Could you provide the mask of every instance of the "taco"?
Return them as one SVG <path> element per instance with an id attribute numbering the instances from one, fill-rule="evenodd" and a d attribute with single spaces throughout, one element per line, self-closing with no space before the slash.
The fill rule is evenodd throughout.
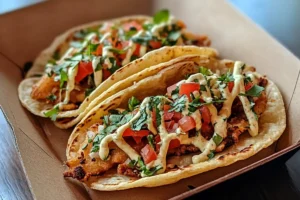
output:
<path id="1" fill-rule="evenodd" d="M 139 187 L 151 187 L 170 184 L 185 178 L 192 176 L 248 158 L 275 142 L 282 134 L 286 126 L 286 115 L 283 100 L 280 92 L 272 81 L 256 72 L 255 68 L 239 61 L 221 60 L 214 58 L 209 59 L 206 63 L 196 55 L 184 55 L 165 68 L 158 73 L 136 82 L 129 87 L 113 95 L 91 110 L 75 128 L 69 139 L 66 152 L 68 169 L 64 173 L 64 177 L 70 177 L 80 180 L 93 189 L 102 190 L 121 190 Z"/>
<path id="2" fill-rule="evenodd" d="M 137 59 L 143 56 L 148 52 L 158 49 L 164 46 L 185 45 L 207 46 L 211 43 L 206 36 L 195 35 L 187 31 L 184 23 L 170 15 L 167 10 L 163 10 L 155 14 L 153 18 L 145 16 L 134 16 L 121 18 L 105 21 L 95 22 L 71 29 L 57 38 L 50 47 L 43 51 L 36 60 L 27 75 L 25 80 L 20 83 L 18 91 L 21 102 L 29 111 L 36 115 L 43 117 L 48 117 L 55 121 L 57 126 L 61 128 L 68 128 L 76 124 L 85 115 L 88 110 L 88 106 L 93 100 L 104 92 L 111 86 L 120 80 L 144 69 L 142 68 L 131 69 L 137 64 L 131 65 L 129 63 L 135 60 L 135 64 L 139 62 Z M 145 64 L 141 65 L 145 68 L 157 63 L 153 60 L 149 65 Z M 126 69 L 120 69 L 127 65 Z M 164 62 L 163 59 L 157 62 Z"/>

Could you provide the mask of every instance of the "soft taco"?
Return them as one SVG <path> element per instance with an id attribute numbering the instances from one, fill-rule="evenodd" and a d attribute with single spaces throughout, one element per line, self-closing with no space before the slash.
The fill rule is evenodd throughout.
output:
<path id="1" fill-rule="evenodd" d="M 184 45 L 207 46 L 211 43 L 207 37 L 193 34 L 187 31 L 184 23 L 170 15 L 167 10 L 162 10 L 154 15 L 154 17 L 140 16 L 134 16 L 126 17 L 105 21 L 95 22 L 74 28 L 61 35 L 54 41 L 52 45 L 41 53 L 26 76 L 26 79 L 21 82 L 18 89 L 21 102 L 29 111 L 36 115 L 43 117 L 48 117 L 55 121 L 57 126 L 61 128 L 68 128 L 79 122 L 89 109 L 88 106 L 93 100 L 107 90 L 115 83 L 154 64 L 163 63 L 163 55 L 161 55 L 162 59 L 158 61 L 154 60 L 148 63 L 144 63 L 142 68 L 133 67 L 138 64 L 129 65 L 134 59 L 136 63 L 140 62 L 139 58 L 143 56 L 148 52 L 158 49 L 164 46 Z M 126 69 L 121 68 L 127 65 Z M 152 58 L 151 53 L 148 57 Z"/>
<path id="2" fill-rule="evenodd" d="M 102 190 L 121 190 L 138 187 L 153 187 L 173 183 L 185 178 L 236 162 L 250 157 L 275 142 L 282 134 L 286 126 L 286 115 L 283 100 L 280 92 L 272 81 L 256 72 L 255 68 L 239 61 L 221 60 L 211 58 L 204 62 L 199 55 L 186 55 L 179 58 L 156 74 L 136 82 L 129 87 L 113 95 L 91 110 L 75 128 L 69 139 L 66 152 L 68 169 L 64 173 L 64 177 L 70 177 L 80 180 L 93 189 Z"/>

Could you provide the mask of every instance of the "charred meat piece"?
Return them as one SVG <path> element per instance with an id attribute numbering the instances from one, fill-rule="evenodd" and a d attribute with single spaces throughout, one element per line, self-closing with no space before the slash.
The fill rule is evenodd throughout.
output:
<path id="1" fill-rule="evenodd" d="M 128 164 L 124 163 L 123 164 L 119 164 L 117 169 L 117 173 L 120 174 L 127 176 L 134 177 L 138 177 L 136 178 L 140 177 L 139 171 L 137 169 L 131 168 Z"/>
<path id="2" fill-rule="evenodd" d="M 190 153 L 194 153 L 199 151 L 199 149 L 193 145 L 180 145 L 179 147 L 172 149 L 169 150 L 167 155 L 174 155 L 178 156 L 183 155 Z"/>

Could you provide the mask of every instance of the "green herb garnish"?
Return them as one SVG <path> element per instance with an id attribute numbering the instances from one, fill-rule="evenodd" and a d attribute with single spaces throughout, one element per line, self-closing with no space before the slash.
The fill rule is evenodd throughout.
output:
<path id="1" fill-rule="evenodd" d="M 153 22 L 156 24 L 161 24 L 159 23 L 167 22 L 169 19 L 169 15 L 170 17 L 169 11 L 166 9 L 162 9 L 164 10 L 161 10 L 156 13 L 155 14 L 153 17 Z"/>
<path id="2" fill-rule="evenodd" d="M 54 102 L 57 98 L 57 96 L 53 94 L 51 94 L 46 98 L 52 102 Z"/>
<path id="3" fill-rule="evenodd" d="M 48 111 L 44 112 L 44 114 L 46 117 L 50 117 L 52 121 L 55 121 L 59 111 L 59 107 L 57 106 L 54 107 L 54 108 Z"/>
<path id="4" fill-rule="evenodd" d="M 169 112 L 173 111 L 178 112 L 182 112 L 186 107 L 187 97 L 184 95 L 183 95 L 172 104 L 171 105 L 171 110 L 170 108 Z"/>
<path id="5" fill-rule="evenodd" d="M 68 81 L 68 74 L 63 70 L 61 70 L 60 73 L 60 88 L 63 88 L 64 83 Z"/>
<path id="6" fill-rule="evenodd" d="M 199 73 L 200 73 L 206 76 L 210 76 L 211 75 L 211 71 L 208 69 L 202 66 L 199 68 Z"/>
<path id="7" fill-rule="evenodd" d="M 133 111 L 140 103 L 140 102 L 136 97 L 132 96 L 128 101 L 128 105 L 129 111 Z"/>
<path id="8" fill-rule="evenodd" d="M 210 159 L 208 160 L 212 159 L 215 155 L 214 151 L 212 151 L 206 156 Z"/>
<path id="9" fill-rule="evenodd" d="M 140 110 L 140 115 L 136 120 L 131 123 L 131 129 L 137 131 L 138 131 L 142 129 L 143 125 L 147 123 L 147 120 L 148 116 L 146 112 L 146 111 L 145 107 L 144 109 Z"/>
<path id="10" fill-rule="evenodd" d="M 222 138 L 219 134 L 215 133 L 213 137 L 213 140 L 217 146 L 223 141 L 223 136 Z"/>
<path id="11" fill-rule="evenodd" d="M 154 149 L 155 149 L 154 142 L 153 134 L 152 136 L 150 133 L 147 137 L 148 142 L 150 146 Z"/>
<path id="12" fill-rule="evenodd" d="M 257 85 L 253 85 L 255 86 L 251 86 L 253 87 L 247 91 L 245 91 L 247 92 L 243 94 L 243 93 L 238 94 L 241 96 L 259 97 L 261 94 L 261 93 L 264 89 L 265 88 Z"/>

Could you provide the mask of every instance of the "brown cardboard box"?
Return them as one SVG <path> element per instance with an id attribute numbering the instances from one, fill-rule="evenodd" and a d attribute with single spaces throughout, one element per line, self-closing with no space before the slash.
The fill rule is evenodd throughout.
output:
<path id="1" fill-rule="evenodd" d="M 299 100 L 300 86 L 298 82 L 300 63 L 298 59 L 251 21 L 239 13 L 225 1 L 217 0 L 196 0 L 184 1 L 180 0 L 148 1 L 130 0 L 124 1 L 120 0 L 102 1 L 93 0 L 85 1 L 75 0 L 71 1 L 48 1 L 35 6 L 20 10 L 0 17 L 0 103 L 13 127 L 25 170 L 34 196 L 38 199 L 150 199 L 183 198 L 208 188 L 267 162 L 299 146 L 300 136 L 300 125 L 297 121 L 300 114 Z M 48 46 L 55 36 L 76 25 L 96 20 L 133 14 L 150 14 L 161 8 L 168 8 L 176 17 L 184 20 L 189 28 L 196 33 L 207 33 L 213 42 L 212 46 L 218 49 L 222 57 L 235 60 L 242 60 L 257 67 L 258 71 L 263 74 L 267 74 L 278 86 L 284 96 L 288 117 L 288 128 L 278 142 L 254 156 L 246 160 L 238 162 L 230 166 L 221 168 L 182 180 L 177 183 L 165 186 L 153 188 L 142 188 L 113 192 L 106 192 L 92 191 L 77 183 L 63 178 L 62 173 L 64 169 L 63 162 L 65 158 L 65 148 L 68 136 L 71 130 L 59 130 L 49 120 L 37 118 L 32 115 L 20 105 L 17 94 L 17 87 L 22 78 L 22 69 L 25 62 L 32 61 L 40 51 Z M 190 192 L 187 185 L 198 186 Z"/>

